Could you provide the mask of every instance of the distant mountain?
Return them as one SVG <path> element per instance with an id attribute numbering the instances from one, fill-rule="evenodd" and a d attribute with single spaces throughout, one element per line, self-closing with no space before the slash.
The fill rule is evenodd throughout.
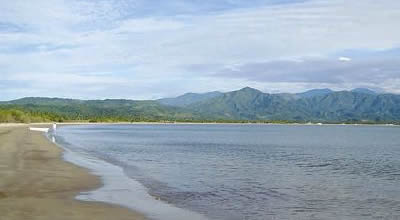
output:
<path id="1" fill-rule="evenodd" d="M 217 97 L 222 95 L 223 93 L 216 91 L 212 92 L 198 94 L 200 93 L 187 93 L 183 95 L 179 96 L 175 98 L 167 98 L 159 99 L 158 102 L 165 105 L 176 106 L 182 107 L 185 106 L 200 102 L 213 98 Z"/>
<path id="2" fill-rule="evenodd" d="M 296 94 L 303 98 L 315 97 L 316 96 L 322 96 L 333 93 L 334 91 L 330 89 L 327 88 L 323 89 L 314 89 L 301 93 Z"/>
<path id="3" fill-rule="evenodd" d="M 250 120 L 261 120 L 278 119 L 280 114 L 284 119 L 294 119 L 285 117 L 290 116 L 289 112 L 291 107 L 288 103 L 293 99 L 287 99 L 280 95 L 276 94 L 267 94 L 252 88 L 247 87 L 240 90 L 226 93 L 219 97 L 214 98 L 204 102 L 188 106 L 191 110 L 201 115 L 211 118 L 241 119 Z"/>
<path id="4" fill-rule="evenodd" d="M 344 91 L 332 93 L 326 96 L 321 96 L 310 99 L 306 99 L 298 100 L 296 104 L 306 110 L 310 113 L 311 119 L 315 120 L 334 121 L 396 121 L 400 120 L 400 96 L 391 94 L 378 95 L 374 95 L 363 93 Z"/>
<path id="5" fill-rule="evenodd" d="M 366 88 L 357 88 L 352 90 L 351 91 L 351 92 L 360 93 L 374 95 L 378 94 L 374 91 Z"/>
<path id="6" fill-rule="evenodd" d="M 400 121 L 400 96 L 391 94 L 377 95 L 348 91 L 332 92 L 322 95 L 307 96 L 303 98 L 298 98 L 276 94 L 269 94 L 250 88 L 245 88 L 240 90 L 226 93 L 223 96 L 211 99 L 207 101 L 189 106 L 193 112 L 212 118 L 217 117 L 230 119 L 261 120 L 279 120 L 336 122 L 343 121 Z"/>
<path id="7" fill-rule="evenodd" d="M 53 98 L 32 97 L 26 97 L 20 99 L 4 102 L 0 102 L 0 104 L 7 104 L 26 105 L 50 105 L 63 106 L 67 105 L 84 103 L 84 101 L 82 100 L 73 99 Z"/>
<path id="8" fill-rule="evenodd" d="M 141 101 L 117 99 L 99 100 L 83 100 L 52 98 L 25 98 L 7 102 L 0 102 L 0 122 L 2 110 L 13 109 L 24 111 L 35 117 L 41 117 L 50 120 L 80 120 L 103 121 L 184 120 L 182 121 L 239 120 L 284 121 L 309 122 L 307 121 L 324 122 L 369 122 L 373 123 L 380 122 L 393 122 L 400 123 L 400 95 L 390 94 L 381 94 L 373 93 L 364 89 L 358 89 L 350 91 L 341 91 L 337 92 L 327 89 L 311 90 L 307 92 L 298 94 L 268 94 L 249 87 L 238 90 L 224 93 L 216 92 L 201 94 L 189 93 L 175 98 L 156 100 Z M 16 117 L 19 113 L 8 111 L 8 114 Z"/>

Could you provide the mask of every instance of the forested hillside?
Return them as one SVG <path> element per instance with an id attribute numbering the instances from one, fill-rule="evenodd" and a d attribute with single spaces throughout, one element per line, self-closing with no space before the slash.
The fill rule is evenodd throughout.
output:
<path id="1" fill-rule="evenodd" d="M 296 122 L 351 123 L 400 123 L 400 96 L 393 94 L 377 94 L 364 89 L 359 89 L 351 91 L 342 91 L 336 92 L 327 89 L 321 90 L 312 90 L 304 93 L 294 94 L 268 94 L 252 88 L 247 87 L 240 90 L 224 93 L 215 92 L 202 94 L 189 93 L 179 97 L 157 100 L 140 101 L 119 99 L 97 100 L 83 100 L 52 98 L 26 98 L 5 102 L 0 102 L 0 122 L 22 122 L 69 121 L 112 122 L 163 121 L 185 121 L 208 122 L 214 121 L 227 122 Z"/>

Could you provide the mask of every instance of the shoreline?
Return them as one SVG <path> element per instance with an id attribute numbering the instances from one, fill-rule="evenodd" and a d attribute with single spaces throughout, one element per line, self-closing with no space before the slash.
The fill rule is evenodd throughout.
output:
<path id="1" fill-rule="evenodd" d="M 304 126 L 383 126 L 400 127 L 400 124 L 361 124 L 363 123 L 357 124 L 358 123 L 353 124 L 349 124 L 321 123 L 238 123 L 230 123 L 214 122 L 216 123 L 208 122 L 203 122 L 205 123 L 199 122 L 57 122 L 56 124 L 60 126 L 77 125 L 273 125 Z M 16 124 L 10 126 L 36 125 L 43 126 L 48 126 L 53 124 L 53 122 L 45 122 L 43 123 Z M 8 126 L 8 123 L 0 123 L 0 127 L 4 126 Z"/>
<path id="2" fill-rule="evenodd" d="M 159 220 L 185 220 L 189 219 L 194 220 L 207 220 L 207 218 L 201 214 L 193 212 L 189 210 L 177 207 L 172 204 L 162 200 L 149 194 L 147 188 L 138 181 L 128 176 L 125 172 L 124 168 L 106 160 L 97 158 L 96 156 L 73 148 L 74 144 L 70 142 L 66 142 L 63 135 L 58 134 L 48 136 L 57 145 L 64 150 L 63 159 L 80 167 L 83 167 L 87 169 L 93 174 L 101 178 L 102 184 L 100 187 L 83 192 L 75 198 L 81 201 L 100 202 L 117 205 L 131 209 L 142 213 L 150 219 Z"/>
<path id="3" fill-rule="evenodd" d="M 100 202 L 91 202 L 78 200 L 75 198 L 83 192 L 94 190 L 102 186 L 102 182 L 100 178 L 90 173 L 88 169 L 80 167 L 64 160 L 63 155 L 64 150 L 55 144 L 51 143 L 41 132 L 33 132 L 28 129 L 29 125 L 23 124 L 0 124 L 0 211 L 5 219 L 14 220 L 34 219 L 47 220 L 53 219 L 68 220 L 66 219 L 77 220 L 95 219 L 106 220 L 110 219 L 119 220 L 142 220 L 147 219 L 142 215 L 130 209 L 111 204 Z"/>

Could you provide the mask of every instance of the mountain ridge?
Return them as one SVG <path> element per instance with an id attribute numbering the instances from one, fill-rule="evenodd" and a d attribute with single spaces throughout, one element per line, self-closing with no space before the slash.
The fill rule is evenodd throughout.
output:
<path id="1" fill-rule="evenodd" d="M 180 107 L 186 106 L 192 104 L 196 102 L 200 102 L 210 98 L 213 98 L 221 95 L 224 94 L 218 91 L 212 91 L 214 92 L 200 93 L 192 93 L 190 92 L 174 98 L 166 98 L 158 99 L 157 101 L 161 103 L 161 104 L 175 106 L 182 106 Z"/>
<path id="2" fill-rule="evenodd" d="M 87 100 L 54 98 L 28 97 L 10 101 L 0 102 L 0 110 L 13 108 L 35 114 L 44 113 L 59 116 L 60 120 L 83 120 L 102 121 L 110 119 L 116 121 L 166 120 L 203 121 L 222 120 L 277 121 L 305 122 L 309 121 L 322 122 L 400 122 L 400 95 L 392 94 L 384 94 L 363 92 L 367 90 L 343 91 L 335 91 L 328 89 L 320 89 L 310 90 L 304 93 L 294 93 L 270 94 L 250 87 L 246 87 L 238 90 L 224 93 L 214 92 L 198 94 L 194 93 L 187 93 L 176 98 L 163 99 L 153 100 L 108 99 L 100 100 Z"/>
<path id="3" fill-rule="evenodd" d="M 298 93 L 296 94 L 303 98 L 305 98 L 317 96 L 326 95 L 334 92 L 334 91 L 328 88 L 324 88 L 326 89 L 314 89 L 306 91 L 306 92 Z"/>

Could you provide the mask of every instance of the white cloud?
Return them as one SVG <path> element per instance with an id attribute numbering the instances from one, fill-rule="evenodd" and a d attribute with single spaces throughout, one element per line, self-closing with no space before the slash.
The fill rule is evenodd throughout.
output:
<path id="1" fill-rule="evenodd" d="M 38 0 L 30 3 L 20 0 L 3 2 L 0 6 L 0 22 L 20 27 L 20 31 L 0 31 L 0 80 L 14 76 L 46 76 L 46 81 L 55 83 L 63 79 L 72 87 L 82 82 L 101 88 L 114 88 L 117 92 L 122 86 L 121 96 L 132 93 L 129 98 L 163 96 L 190 91 L 200 91 L 215 90 L 219 87 L 228 89 L 253 84 L 259 87 L 272 88 L 282 91 L 288 90 L 288 84 L 247 81 L 227 78 L 209 78 L 210 73 L 219 71 L 225 67 L 236 69 L 249 63 L 266 62 L 277 60 L 296 60 L 300 63 L 308 57 L 329 57 L 349 49 L 378 49 L 382 50 L 400 47 L 400 1 L 394 0 L 377 1 L 373 0 L 351 1 L 339 0 L 312 0 L 301 3 L 277 5 L 253 8 L 238 9 L 205 14 L 156 16 L 135 14 L 129 14 L 130 10 L 136 12 L 140 11 L 140 5 L 121 0 L 87 1 Z M 157 85 L 153 90 L 145 89 L 141 92 L 124 86 L 123 82 Z M 400 86 L 387 83 L 381 87 L 391 91 L 398 91 Z M 353 60 L 349 56 L 333 57 L 344 63 Z M 108 78 L 93 77 L 93 73 L 105 73 L 109 73 Z M 307 85 L 291 83 L 292 87 L 301 88 Z M 38 84 L 30 83 L 32 91 L 37 89 Z M 200 71 L 189 67 L 206 67 Z M 171 82 L 176 89 L 171 92 Z M 103 81 L 108 86 L 100 87 Z M 317 85 L 309 83 L 310 87 Z M 213 81 L 212 85 L 206 82 Z"/>
<path id="2" fill-rule="evenodd" d="M 338 60 L 344 62 L 350 62 L 352 59 L 348 57 L 339 57 Z"/>
<path id="3" fill-rule="evenodd" d="M 118 34 L 139 33 L 167 31 L 176 31 L 185 27 L 184 23 L 172 20 L 160 19 L 148 18 L 144 18 L 146 19 L 134 19 L 126 20 L 120 23 L 119 26 L 114 32 Z"/>

